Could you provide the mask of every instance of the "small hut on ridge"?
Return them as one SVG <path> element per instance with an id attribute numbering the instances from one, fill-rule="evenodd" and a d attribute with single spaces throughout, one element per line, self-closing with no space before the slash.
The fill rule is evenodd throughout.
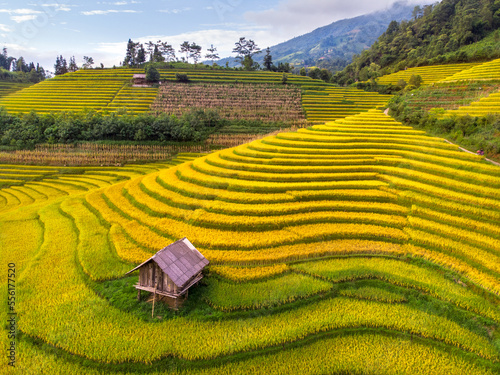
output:
<path id="1" fill-rule="evenodd" d="M 135 287 L 138 291 L 138 300 L 140 300 L 142 290 L 163 296 L 170 305 L 173 303 L 174 307 L 177 308 L 177 299 L 181 297 L 187 298 L 188 293 L 188 289 L 200 281 L 203 277 L 202 271 L 209 262 L 193 245 L 186 237 L 171 244 L 158 252 L 153 256 L 127 273 L 128 274 L 139 269 L 139 279 Z"/>

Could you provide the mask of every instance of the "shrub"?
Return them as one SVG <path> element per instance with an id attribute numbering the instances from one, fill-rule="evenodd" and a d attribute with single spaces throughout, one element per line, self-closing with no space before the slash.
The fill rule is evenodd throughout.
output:
<path id="1" fill-rule="evenodd" d="M 176 80 L 179 82 L 185 82 L 185 83 L 189 82 L 189 78 L 188 78 L 187 74 L 181 73 L 176 73 Z"/>

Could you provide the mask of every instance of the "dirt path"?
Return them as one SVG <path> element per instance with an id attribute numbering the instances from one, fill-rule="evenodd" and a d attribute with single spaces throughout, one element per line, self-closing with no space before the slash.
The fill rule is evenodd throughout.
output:
<path id="1" fill-rule="evenodd" d="M 459 147 L 459 149 L 465 152 L 476 155 L 477 154 L 473 152 L 461 147 L 457 145 L 452 142 L 445 139 L 446 142 L 448 143 Z M 500 163 L 499 163 L 488 158 L 483 158 L 487 161 L 495 165 L 500 166 Z"/>

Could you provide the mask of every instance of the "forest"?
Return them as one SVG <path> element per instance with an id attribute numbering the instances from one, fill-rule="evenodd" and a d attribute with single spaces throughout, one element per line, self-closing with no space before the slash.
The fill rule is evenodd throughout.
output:
<path id="1" fill-rule="evenodd" d="M 347 66 L 344 70 L 335 74 L 333 81 L 338 84 L 350 84 L 359 80 L 364 81 L 411 67 L 440 64 L 474 61 L 486 61 L 500 57 L 500 49 L 489 46 L 480 50 L 468 51 L 464 47 L 480 41 L 500 27 L 500 0 L 444 0 L 437 4 L 415 7 L 412 20 L 397 22 L 392 20 L 387 29 L 371 47 L 354 58 L 352 63 Z M 500 36 L 497 31 L 494 40 L 500 44 Z"/>

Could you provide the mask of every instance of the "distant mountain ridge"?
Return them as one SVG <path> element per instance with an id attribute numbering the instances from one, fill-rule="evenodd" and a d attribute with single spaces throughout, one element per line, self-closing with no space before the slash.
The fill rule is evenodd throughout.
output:
<path id="1" fill-rule="evenodd" d="M 353 18 L 340 20 L 329 25 L 318 28 L 311 32 L 294 38 L 270 48 L 274 64 L 289 62 L 297 67 L 306 66 L 318 66 L 336 70 L 340 70 L 351 62 L 354 55 L 370 47 L 387 28 L 390 22 L 394 20 L 398 21 L 410 19 L 415 5 L 405 1 L 395 2 L 390 8 Z M 218 65 L 225 65 L 227 61 L 230 66 L 239 66 L 234 58 L 226 58 L 218 61 Z M 266 46 L 260 46 L 264 52 L 255 56 L 255 60 L 262 65 Z"/>
<path id="2" fill-rule="evenodd" d="M 400 22 L 392 21 L 386 30 L 370 48 L 354 58 L 352 63 L 343 70 L 335 75 L 334 82 L 341 85 L 350 84 L 356 81 L 364 81 L 411 67 L 466 62 L 488 61 L 493 59 L 500 58 L 500 0 L 442 0 L 441 2 L 425 6 L 416 10 L 415 15 L 410 21 Z"/>

